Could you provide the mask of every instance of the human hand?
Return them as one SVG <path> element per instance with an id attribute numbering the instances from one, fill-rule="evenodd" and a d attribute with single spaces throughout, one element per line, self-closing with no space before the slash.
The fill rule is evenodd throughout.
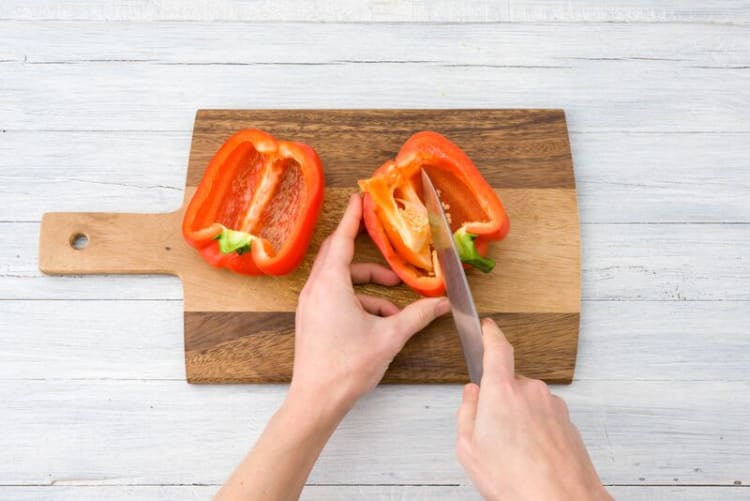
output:
<path id="1" fill-rule="evenodd" d="M 390 286 L 399 284 L 400 280 L 392 270 L 373 263 L 352 263 L 354 252 L 354 241 L 359 231 L 362 211 L 362 201 L 360 195 L 353 195 L 337 229 L 321 246 L 307 282 L 300 295 L 296 316 L 295 350 L 293 375 L 289 395 L 304 395 L 324 404 L 329 404 L 345 412 L 353 405 L 357 398 L 375 387 L 382 378 L 389 364 L 411 336 L 425 327 L 435 318 L 448 312 L 450 307 L 446 298 L 426 298 L 418 300 L 402 309 L 383 298 L 356 294 L 352 285 L 370 282 Z"/>
<path id="2" fill-rule="evenodd" d="M 602 486 L 578 431 L 570 420 L 565 402 L 551 393 L 547 385 L 541 381 L 514 375 L 514 350 L 492 319 L 486 319 L 482 322 L 484 347 L 484 372 L 480 387 L 475 384 L 465 385 L 462 404 L 458 412 L 457 456 L 478 490 L 488 500 L 579 500 L 612 499 Z"/>

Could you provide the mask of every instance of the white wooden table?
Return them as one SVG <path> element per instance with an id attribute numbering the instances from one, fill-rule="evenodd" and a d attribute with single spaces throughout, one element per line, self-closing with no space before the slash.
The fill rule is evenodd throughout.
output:
<path id="1" fill-rule="evenodd" d="M 750 1 L 688 1 L 506 0 L 501 2 L 372 0 L 335 6 L 325 1 L 206 1 L 154 0 L 108 1 L 3 0 L 0 10 L 0 334 L 0 499 L 205 499 L 214 492 L 257 436 L 286 391 L 284 386 L 189 386 L 183 379 L 181 288 L 176 277 L 45 277 L 37 269 L 38 222 L 43 211 L 169 211 L 181 201 L 193 115 L 198 107 L 561 107 L 567 111 L 578 184 L 583 247 L 583 303 L 580 349 L 575 383 L 555 390 L 567 399 L 603 481 L 622 499 L 750 499 L 750 268 Z M 454 456 L 454 416 L 461 394 L 458 386 L 394 386 L 381 388 L 361 402 L 338 430 L 309 479 L 303 499 L 476 499 Z"/>

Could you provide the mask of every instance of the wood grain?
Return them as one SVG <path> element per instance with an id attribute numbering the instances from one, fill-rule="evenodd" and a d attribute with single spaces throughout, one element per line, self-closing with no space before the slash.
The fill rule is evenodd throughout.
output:
<path id="1" fill-rule="evenodd" d="M 186 247 L 181 235 L 182 210 L 173 213 L 152 214 L 64 213 L 48 213 L 43 216 L 40 229 L 39 267 L 42 272 L 49 274 L 131 274 L 135 273 L 152 274 L 174 274 L 172 264 L 172 254 L 185 253 Z M 74 248 L 73 240 L 82 235 L 87 241 L 84 248 Z"/>
<path id="2" fill-rule="evenodd" d="M 55 379 L 80 380 L 125 379 L 182 381 L 185 377 L 182 301 L 87 299 L 65 299 L 61 293 L 56 300 L 0 300 L 0 317 L 3 321 L 0 338 L 0 381 L 10 381 Z M 676 381 L 746 381 L 748 369 L 746 353 L 750 352 L 750 337 L 746 333 L 750 320 L 750 309 L 744 301 L 620 301 L 584 301 L 581 314 L 581 332 L 575 374 L 575 381 Z M 66 280 L 71 292 L 95 281 L 95 277 L 61 279 L 48 276 L 45 285 Z M 125 290 L 118 277 L 109 276 L 107 281 L 114 296 Z M 149 289 L 158 277 L 139 277 L 142 289 Z M 171 281 L 175 289 L 181 289 L 176 279 Z M 627 353 L 627 363 L 623 363 L 623 353 Z"/>
<path id="3" fill-rule="evenodd" d="M 577 46 L 554 58 L 574 61 L 572 65 L 548 63 L 538 66 L 534 59 L 469 63 L 460 59 L 438 64 L 422 64 L 396 61 L 370 65 L 366 59 L 354 62 L 290 63 L 249 62 L 206 64 L 199 62 L 152 64 L 121 64 L 116 62 L 24 64 L 22 59 L 2 64 L 3 78 L 2 99 L 23 101 L 24 106 L 10 107 L 2 113 L 7 130 L 47 130 L 182 131 L 188 129 L 196 107 L 205 106 L 275 108 L 375 107 L 380 108 L 470 108 L 565 107 L 572 131 L 709 132 L 719 131 L 750 132 L 748 112 L 750 78 L 744 61 L 718 65 L 707 55 L 695 64 L 667 64 L 649 61 L 650 53 L 644 51 L 633 57 L 602 59 L 603 52 L 580 61 Z M 515 53 L 518 44 L 528 50 L 545 50 L 536 43 L 527 47 L 528 31 L 509 39 L 483 41 L 503 47 L 506 53 Z M 277 34 L 271 38 L 287 53 L 312 51 L 308 37 L 293 49 Z M 55 95 L 56 114 L 43 104 L 52 88 L 67 90 Z M 433 51 L 430 37 L 414 44 L 420 51 Z M 737 32 L 732 39 L 747 53 L 747 37 Z M 448 42 L 459 46 L 464 39 L 453 33 Z M 721 42 L 726 28 L 721 26 L 714 35 Z M 597 33 L 596 40 L 609 37 L 607 29 Z M 444 33 L 446 28 L 438 25 L 429 34 Z M 557 45 L 560 41 L 552 36 L 547 43 Z M 290 31 L 290 38 L 298 38 L 298 31 Z M 630 39 L 624 37 L 619 43 L 630 45 Z M 225 30 L 215 36 L 230 36 Z M 386 30 L 380 36 L 392 36 Z M 374 37 L 374 46 L 382 40 Z"/>
<path id="4" fill-rule="evenodd" d="M 575 155 L 575 173 L 581 223 L 750 223 L 750 171 L 747 167 L 749 135 L 732 133 L 698 134 L 593 132 L 570 134 L 571 147 Z M 79 211 L 95 207 L 102 212 L 161 212 L 176 209 L 182 201 L 185 181 L 185 164 L 191 140 L 191 132 L 107 131 L 7 131 L 0 141 L 0 171 L 9 189 L 3 192 L 4 204 L 0 204 L 0 221 L 38 222 L 44 211 Z M 21 165 L 14 154 L 24 150 L 24 161 Z M 40 143 L 56 145 L 54 150 L 36 147 Z M 102 169 L 102 165 L 112 165 L 114 169 Z"/>
<path id="5" fill-rule="evenodd" d="M 511 214 L 513 229 L 504 242 L 491 247 L 490 256 L 502 264 L 489 275 L 469 270 L 469 280 L 475 294 L 477 306 L 481 311 L 578 312 L 580 297 L 576 292 L 580 279 L 580 256 L 575 191 L 558 189 L 526 190 L 497 190 Z M 249 280 L 245 277 L 205 266 L 196 252 L 177 241 L 174 248 L 180 249 L 170 262 L 185 284 L 185 311 L 295 311 L 298 296 L 307 278 L 319 246 L 335 227 L 353 190 L 349 188 L 327 188 L 322 214 L 306 258 L 296 271 L 282 278 L 263 276 Z M 391 288 L 364 286 L 361 291 L 384 295 L 401 306 L 419 297 L 406 286 Z M 356 261 L 384 263 L 383 256 L 364 233 L 356 241 Z M 546 269 L 539 270 L 539 263 L 545 263 Z"/>
<path id="6" fill-rule="evenodd" d="M 185 311 L 295 311 L 299 293 L 304 285 L 319 246 L 335 227 L 354 188 L 327 188 L 323 212 L 326 216 L 319 221 L 309 250 L 303 262 L 295 272 L 282 278 L 263 276 L 252 279 L 207 266 L 198 253 L 184 242 L 180 232 L 182 211 L 158 214 L 49 213 L 44 215 L 40 231 L 39 269 L 48 274 L 164 274 L 180 276 L 184 284 Z M 468 271 L 478 308 L 483 311 L 578 312 L 580 296 L 576 294 L 561 294 L 561 290 L 579 282 L 580 272 L 579 238 L 575 191 L 568 189 L 499 189 L 498 193 L 513 218 L 513 229 L 502 245 L 491 246 L 490 257 L 505 264 L 490 274 Z M 392 288 L 362 286 L 361 291 L 387 295 L 392 301 L 403 305 L 419 297 L 406 286 Z M 365 234 L 357 240 L 357 261 L 384 262 L 382 255 Z M 71 247 L 70 240 L 76 234 L 88 235 L 89 243 L 85 249 L 77 250 Z M 188 187 L 185 192 L 185 203 L 193 196 L 194 188 Z M 549 264 L 542 274 L 537 268 L 540 262 Z M 498 279 L 505 285 L 497 288 Z"/>
<path id="7" fill-rule="evenodd" d="M 536 22 L 574 23 L 579 22 L 611 22 L 627 24 L 652 23 L 749 23 L 750 19 L 746 3 L 729 0 L 714 0 L 687 4 L 679 0 L 634 0 L 602 3 L 596 0 L 519 0 L 479 2 L 468 0 L 434 0 L 428 3 L 417 0 L 380 0 L 375 2 L 364 0 L 336 3 L 320 0 L 312 0 L 301 3 L 290 0 L 256 0 L 251 3 L 221 2 L 210 0 L 196 0 L 187 6 L 181 0 L 153 0 L 135 4 L 89 0 L 70 2 L 61 2 L 54 0 L 5 0 L 0 19 L 151 22 L 192 21 L 265 22 L 279 24 L 297 22 L 326 24 L 335 22 L 354 23 L 409 23 L 414 26 L 431 23 L 503 23 L 510 27 Z"/>
<path id="8" fill-rule="evenodd" d="M 413 110 L 399 112 L 394 110 L 203 110 L 197 113 L 187 177 L 187 186 L 197 186 L 210 159 L 228 135 L 242 128 L 253 127 L 268 131 L 277 138 L 285 138 L 313 145 L 326 167 L 326 185 L 333 187 L 352 187 L 361 178 L 395 155 L 408 137 L 421 130 L 434 130 L 443 134 L 459 145 L 469 147 L 473 161 L 490 184 L 497 188 L 576 188 L 564 113 L 560 110 L 478 110 Z"/>
<path id="9" fill-rule="evenodd" d="M 586 302 L 610 301 L 616 303 L 623 301 L 647 302 L 658 301 L 737 301 L 741 304 L 750 300 L 750 271 L 745 256 L 750 245 L 750 224 L 699 224 L 679 223 L 657 224 L 646 223 L 618 224 L 593 224 L 581 224 L 582 278 L 582 299 Z M 0 223 L 0 231 L 13 236 L 0 251 L 0 300 L 90 300 L 175 301 L 181 304 L 185 296 L 180 280 L 169 276 L 87 276 L 84 281 L 80 276 L 52 277 L 40 273 L 37 258 L 39 223 Z"/>
<path id="10" fill-rule="evenodd" d="M 7 432 L 0 435 L 0 471 L 4 483 L 14 485 L 45 485 L 75 481 L 91 484 L 221 484 L 260 433 L 286 396 L 288 385 L 189 385 L 182 381 L 48 379 L 0 382 L 0 395 Z M 630 381 L 576 381 L 574 385 L 553 387 L 552 391 L 566 400 L 573 421 L 578 427 L 602 481 L 607 484 L 694 485 L 750 483 L 750 458 L 746 446 L 750 437 L 747 422 L 750 402 L 742 397 L 750 391 L 749 381 Z M 456 413 L 461 401 L 461 385 L 383 385 L 358 402 L 338 428 L 318 460 L 308 482 L 314 484 L 466 484 L 470 483 L 455 457 Z"/>
<path id="11" fill-rule="evenodd" d="M 185 344 L 188 381 L 194 383 L 265 383 L 282 383 L 291 381 L 294 346 L 294 312 L 273 312 L 185 312 Z M 577 331 L 580 317 L 577 313 L 495 313 L 487 314 L 479 313 L 491 317 L 500 325 L 515 349 L 517 371 L 531 378 L 542 378 L 552 383 L 569 383 L 574 369 L 577 345 L 569 342 L 569 333 Z M 412 338 L 391 364 L 383 383 L 462 383 L 468 379 L 462 352 L 452 319 L 444 316 Z"/>
<path id="12" fill-rule="evenodd" d="M 492 247 L 492 257 L 500 263 L 497 273 L 486 275 L 470 273 L 470 281 L 479 311 L 496 317 L 517 347 L 518 367 L 526 374 L 553 382 L 571 382 L 575 363 L 580 303 L 580 247 L 574 177 L 564 113 L 559 110 L 202 110 L 197 113 L 187 177 L 188 188 L 199 183 L 209 159 L 227 136 L 240 129 L 256 126 L 280 138 L 291 138 L 315 146 L 326 168 L 328 192 L 312 246 L 305 262 L 296 272 L 282 279 L 267 277 L 249 280 L 224 272 L 221 279 L 199 272 L 200 266 L 186 268 L 181 272 L 185 285 L 185 340 L 187 377 L 190 382 L 288 382 L 292 374 L 294 311 L 297 297 L 309 273 L 316 248 L 335 227 L 357 180 L 366 177 L 384 161 L 393 157 L 403 142 L 416 131 L 433 129 L 443 133 L 462 147 L 505 201 L 514 227 L 505 242 Z M 392 363 L 383 381 L 387 383 L 430 383 L 467 381 L 463 355 L 451 319 L 441 319 L 413 339 Z M 380 287 L 369 289 L 403 305 L 417 296 L 405 287 L 393 290 Z M 357 246 L 358 261 L 383 261 L 367 236 Z"/>
<path id="13" fill-rule="evenodd" d="M 290 379 L 293 354 L 293 313 L 319 245 L 334 229 L 359 178 L 363 178 L 398 151 L 401 143 L 418 130 L 437 128 L 459 144 L 478 165 L 506 205 L 514 229 L 502 243 L 492 246 L 490 256 L 500 264 L 492 274 L 467 273 L 479 311 L 498 318 L 518 347 L 518 365 L 526 374 L 553 382 L 571 382 L 575 365 L 580 305 L 580 242 L 575 185 L 564 114 L 556 110 L 204 110 L 197 112 L 183 205 L 188 204 L 213 152 L 232 132 L 249 127 L 262 128 L 281 138 L 290 137 L 313 144 L 323 160 L 328 179 L 323 211 L 305 260 L 295 272 L 284 277 L 246 277 L 207 266 L 198 253 L 184 242 L 179 229 L 183 210 L 162 214 L 53 213 L 44 215 L 40 231 L 40 270 L 53 274 L 124 273 L 159 273 L 179 275 L 184 286 L 186 373 L 189 382 L 282 382 Z M 394 361 L 384 382 L 460 382 L 466 379 L 462 352 L 450 320 L 443 319 L 417 337 Z M 360 291 L 381 295 L 402 306 L 419 297 L 407 287 L 362 286 Z M 382 256 L 365 234 L 357 240 L 356 260 L 383 262 Z M 73 249 L 70 239 L 79 233 L 89 237 L 86 249 Z"/>
<path id="14" fill-rule="evenodd" d="M 0 497 L 17 501 L 38 501 L 42 499 L 53 499 L 57 501 L 81 501 L 106 499 L 110 501 L 141 501 L 145 500 L 164 501 L 204 501 L 211 498 L 220 489 L 220 484 L 206 485 L 189 485 L 105 486 L 82 483 L 70 483 L 66 485 L 44 486 L 0 486 Z M 435 485 L 423 486 L 369 485 L 364 486 L 342 485 L 306 485 L 300 497 L 300 501 L 349 501 L 353 500 L 388 501 L 402 500 L 417 501 L 478 501 L 482 499 L 478 492 L 469 484 L 460 485 Z M 630 501 L 648 501 L 674 499 L 682 501 L 702 501 L 719 498 L 725 501 L 747 501 L 747 490 L 739 486 L 735 488 L 695 486 L 616 486 L 607 486 L 607 490 L 617 499 L 626 499 Z"/>

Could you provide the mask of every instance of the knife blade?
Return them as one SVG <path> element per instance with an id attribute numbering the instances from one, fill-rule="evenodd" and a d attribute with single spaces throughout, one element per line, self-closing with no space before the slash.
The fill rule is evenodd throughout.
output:
<path id="1" fill-rule="evenodd" d="M 422 194 L 428 214 L 428 218 L 432 234 L 433 246 L 437 254 L 437 259 L 442 269 L 455 325 L 459 336 L 468 370 L 470 379 L 474 383 L 479 384 L 482 376 L 483 345 L 481 324 L 456 246 L 439 194 L 426 171 L 422 168 Z"/>

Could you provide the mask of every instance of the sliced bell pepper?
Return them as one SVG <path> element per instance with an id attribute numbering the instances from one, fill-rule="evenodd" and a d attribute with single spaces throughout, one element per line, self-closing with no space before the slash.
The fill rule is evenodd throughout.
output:
<path id="1" fill-rule="evenodd" d="M 422 199 L 421 169 L 425 169 L 436 187 L 450 224 L 462 262 L 486 272 L 492 271 L 495 262 L 485 257 L 490 242 L 503 239 L 509 231 L 510 223 L 502 203 L 493 189 L 485 180 L 473 163 L 460 148 L 439 133 L 424 131 L 413 135 L 402 147 L 395 159 L 388 161 L 375 171 L 371 178 L 359 181 L 359 185 L 364 194 L 364 221 L 368 232 L 393 270 L 411 288 L 427 297 L 445 294 L 445 286 L 435 253 L 431 247 L 432 239 L 425 205 Z"/>
<path id="2" fill-rule="evenodd" d="M 209 164 L 184 216 L 182 228 L 184 238 L 213 266 L 248 275 L 281 275 L 289 273 L 300 264 L 308 247 L 323 201 L 324 179 L 320 158 L 311 147 L 300 143 L 276 140 L 273 136 L 257 129 L 247 129 L 235 133 L 218 150 Z"/>

